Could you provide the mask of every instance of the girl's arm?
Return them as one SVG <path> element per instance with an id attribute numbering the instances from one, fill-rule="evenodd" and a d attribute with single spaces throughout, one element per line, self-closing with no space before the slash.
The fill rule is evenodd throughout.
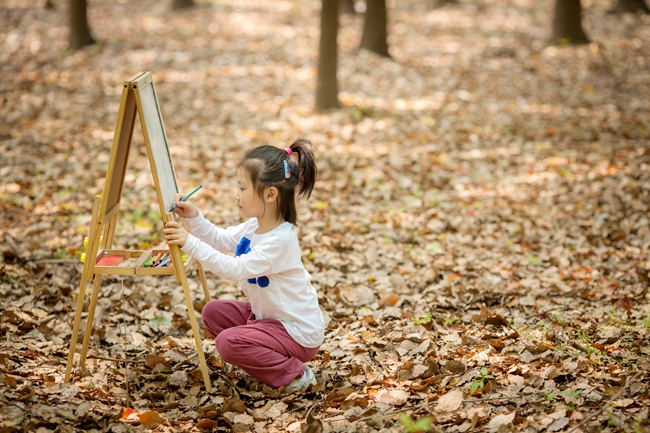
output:
<path id="1" fill-rule="evenodd" d="M 201 212 L 197 210 L 197 216 L 190 218 L 183 218 L 183 224 L 191 234 L 213 248 L 221 252 L 228 253 L 234 253 L 240 238 L 242 230 L 246 223 L 224 229 L 217 226 L 205 219 Z"/>
<path id="2" fill-rule="evenodd" d="M 248 253 L 233 257 L 222 253 L 216 250 L 204 242 L 193 236 L 189 236 L 182 249 L 183 252 L 188 254 L 200 262 L 205 269 L 225 278 L 238 281 L 261 276 L 268 275 L 273 273 L 273 263 L 266 255 L 263 247 L 258 246 Z"/>
<path id="3" fill-rule="evenodd" d="M 191 233 L 211 246 L 216 249 L 223 252 L 234 252 L 239 238 L 242 225 L 225 229 L 216 226 L 205 219 L 197 207 L 188 201 L 182 202 L 183 194 L 177 194 L 174 198 L 173 203 L 177 206 L 173 212 L 182 218 L 184 227 Z"/>

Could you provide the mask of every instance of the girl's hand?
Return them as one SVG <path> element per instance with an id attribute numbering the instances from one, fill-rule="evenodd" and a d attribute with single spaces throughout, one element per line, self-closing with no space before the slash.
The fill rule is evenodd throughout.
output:
<path id="1" fill-rule="evenodd" d="M 180 246 L 182 248 L 185 244 L 189 235 L 187 231 L 176 221 L 171 221 L 165 224 L 165 228 L 163 230 L 164 238 L 167 244 Z"/>
<path id="2" fill-rule="evenodd" d="M 194 218 L 199 214 L 195 206 L 191 204 L 192 203 L 188 201 L 184 202 L 179 201 L 185 196 L 181 194 L 176 194 L 173 200 L 172 205 L 176 204 L 177 207 L 172 211 L 182 218 Z"/>

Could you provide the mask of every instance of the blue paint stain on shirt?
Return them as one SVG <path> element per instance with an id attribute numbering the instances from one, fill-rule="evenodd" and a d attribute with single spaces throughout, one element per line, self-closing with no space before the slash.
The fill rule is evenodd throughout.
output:
<path id="1" fill-rule="evenodd" d="M 250 245 L 251 241 L 247 238 L 243 237 L 240 241 L 236 248 L 235 256 L 239 256 L 245 254 L 251 251 Z"/>
<path id="2" fill-rule="evenodd" d="M 240 241 L 236 248 L 235 255 L 237 257 L 241 255 L 249 253 L 251 250 L 250 246 L 251 242 L 249 238 L 243 237 Z M 258 278 L 253 278 L 247 279 L 247 282 L 251 284 L 257 284 L 261 287 L 267 287 L 270 282 L 269 278 L 267 276 L 263 276 Z"/>

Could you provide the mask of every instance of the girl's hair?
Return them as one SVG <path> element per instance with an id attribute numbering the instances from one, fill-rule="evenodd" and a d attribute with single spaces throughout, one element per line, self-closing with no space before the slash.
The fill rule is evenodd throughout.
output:
<path id="1" fill-rule="evenodd" d="M 278 191 L 277 217 L 295 225 L 297 221 L 297 215 L 295 201 L 295 192 L 297 188 L 301 197 L 310 197 L 317 177 L 317 168 L 312 150 L 313 145 L 311 141 L 302 137 L 295 140 L 287 149 L 282 149 L 269 145 L 262 145 L 248 152 L 240 163 L 239 167 L 245 169 L 257 194 L 262 198 L 267 187 L 275 187 Z M 297 154 L 297 158 L 292 157 Z"/>

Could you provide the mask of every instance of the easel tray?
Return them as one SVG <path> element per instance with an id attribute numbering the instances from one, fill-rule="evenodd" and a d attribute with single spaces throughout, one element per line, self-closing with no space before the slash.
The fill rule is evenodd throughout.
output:
<path id="1" fill-rule="evenodd" d="M 171 253 L 168 249 L 129 250 L 115 249 L 105 249 L 98 251 L 95 263 L 95 273 L 109 275 L 174 275 L 174 268 L 171 266 L 150 266 L 152 259 Z M 185 270 L 192 264 L 192 257 L 187 257 L 183 264 Z"/>

